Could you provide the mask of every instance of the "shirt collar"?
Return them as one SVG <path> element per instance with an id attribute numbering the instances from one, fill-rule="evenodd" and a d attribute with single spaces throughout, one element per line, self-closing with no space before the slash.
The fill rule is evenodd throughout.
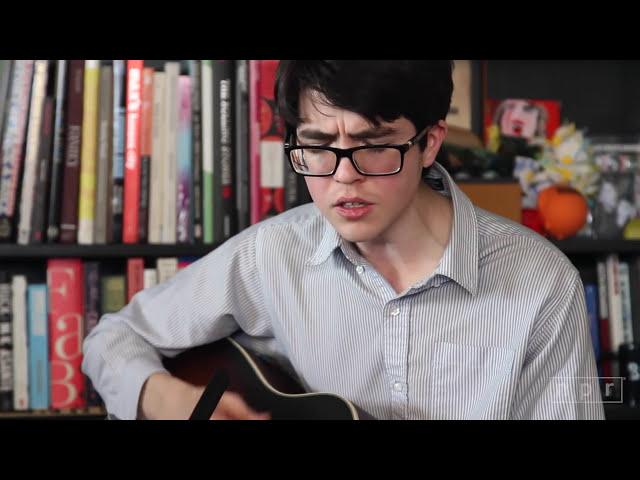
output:
<path id="1" fill-rule="evenodd" d="M 448 277 L 459 284 L 473 295 L 477 292 L 478 266 L 478 236 L 477 219 L 474 207 L 469 199 L 454 182 L 446 170 L 435 161 L 424 179 L 436 191 L 452 198 L 453 208 L 453 222 L 450 239 L 439 265 L 434 273 Z M 322 239 L 313 253 L 307 260 L 307 265 L 318 265 L 326 261 L 336 248 L 340 247 L 347 257 L 351 249 L 346 248 L 345 242 L 327 219 L 323 217 L 324 229 Z"/>

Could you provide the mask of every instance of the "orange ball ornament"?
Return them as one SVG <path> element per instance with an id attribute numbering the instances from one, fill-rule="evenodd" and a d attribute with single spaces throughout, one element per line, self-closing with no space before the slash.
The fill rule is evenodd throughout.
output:
<path id="1" fill-rule="evenodd" d="M 545 231 L 553 238 L 560 240 L 573 236 L 585 225 L 588 214 L 588 206 L 586 200 L 582 194 L 574 188 L 563 185 L 554 185 L 542 190 L 538 195 L 538 208 Z"/>

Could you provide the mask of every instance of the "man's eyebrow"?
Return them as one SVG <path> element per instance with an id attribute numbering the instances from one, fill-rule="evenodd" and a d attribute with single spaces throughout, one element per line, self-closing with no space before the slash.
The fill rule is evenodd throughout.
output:
<path id="1" fill-rule="evenodd" d="M 397 132 L 397 130 L 391 127 L 376 127 L 360 131 L 361 132 L 355 132 L 349 135 L 350 138 L 358 140 L 375 139 L 391 135 Z M 335 140 L 338 134 L 324 132 L 320 130 L 311 128 L 303 128 L 298 131 L 298 137 L 301 137 L 307 140 L 312 140 L 316 141 L 329 142 Z"/>

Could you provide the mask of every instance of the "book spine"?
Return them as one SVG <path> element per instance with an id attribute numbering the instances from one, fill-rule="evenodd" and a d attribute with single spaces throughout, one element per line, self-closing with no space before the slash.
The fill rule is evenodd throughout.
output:
<path id="1" fill-rule="evenodd" d="M 11 76 L 13 65 L 13 60 L 0 60 L 0 140 L 2 137 L 2 133 L 4 129 L 4 124 L 8 94 L 11 82 Z"/>
<path id="2" fill-rule="evenodd" d="M 46 95 L 48 64 L 48 60 L 36 60 L 34 67 L 34 73 L 32 81 L 32 91 L 27 132 L 26 148 L 20 205 L 20 213 L 18 229 L 18 243 L 24 245 L 29 243 L 31 236 L 31 226 L 38 166 L 38 158 L 44 100 Z"/>
<path id="3" fill-rule="evenodd" d="M 178 93 L 180 102 L 178 128 L 177 176 L 177 197 L 176 201 L 177 209 L 176 225 L 177 229 L 177 242 L 182 243 L 193 243 L 193 224 L 191 204 L 192 200 L 192 144 L 191 121 L 191 77 L 182 74 L 179 78 Z"/>
<path id="4" fill-rule="evenodd" d="M 82 270 L 82 264 L 80 259 L 49 259 L 47 266 L 47 283 L 49 295 L 50 369 L 51 405 L 52 409 L 61 409 L 84 408 L 86 404 L 84 375 L 81 370 L 82 356 L 82 344 L 84 337 L 84 304 L 84 286 Z"/>
<path id="5" fill-rule="evenodd" d="M 124 195 L 123 228 L 122 243 L 134 244 L 139 242 L 139 219 L 140 197 L 140 127 L 142 80 L 143 60 L 127 60 L 127 82 L 126 139 L 125 162 Z"/>
<path id="6" fill-rule="evenodd" d="M 237 214 L 235 192 L 235 171 L 234 132 L 233 112 L 234 106 L 234 76 L 235 72 L 233 61 L 229 60 L 214 60 L 214 113 L 216 117 L 214 123 L 214 195 L 217 190 L 218 220 L 215 225 L 216 231 L 215 236 L 219 242 L 225 241 L 237 233 Z"/>
<path id="7" fill-rule="evenodd" d="M 86 60 L 85 64 L 82 138 L 80 169 L 80 186 L 78 202 L 78 243 L 88 245 L 94 243 L 95 203 L 96 187 L 96 173 L 98 149 L 99 97 L 100 60 Z"/>
<path id="8" fill-rule="evenodd" d="M 12 333 L 13 311 L 11 281 L 7 273 L 0 270 L 0 411 L 11 411 L 13 408 L 13 344 Z"/>
<path id="9" fill-rule="evenodd" d="M 30 284 L 27 288 L 28 305 L 27 312 L 28 316 L 29 348 L 29 392 L 30 408 L 34 410 L 45 410 L 49 408 L 49 359 L 48 336 L 48 320 L 47 291 L 46 284 Z"/>
<path id="10" fill-rule="evenodd" d="M 158 244 L 162 242 L 163 201 L 164 171 L 165 158 L 164 155 L 164 141 L 163 130 L 165 122 L 165 72 L 154 72 L 154 80 L 152 134 L 152 149 L 150 171 L 149 229 L 149 233 L 148 238 L 150 243 Z"/>
<path id="11" fill-rule="evenodd" d="M 202 113 L 202 150 L 203 212 L 203 241 L 206 245 L 214 243 L 214 222 L 213 167 L 214 160 L 213 157 L 213 134 L 214 130 L 213 119 L 213 69 L 211 60 L 202 60 L 202 105 L 201 109 Z"/>
<path id="12" fill-rule="evenodd" d="M 102 302 L 101 309 L 103 315 L 109 313 L 119 312 L 126 304 L 126 280 L 124 275 L 108 275 L 101 278 L 101 298 Z"/>
<path id="13" fill-rule="evenodd" d="M 126 96 L 126 68 L 123 60 L 114 60 L 113 67 L 113 87 L 114 91 L 113 96 L 113 130 L 112 163 L 111 204 L 112 213 L 108 220 L 107 230 L 111 232 L 110 243 L 121 243 L 123 232 L 124 166 L 125 142 Z"/>
<path id="14" fill-rule="evenodd" d="M 108 229 L 108 219 L 111 214 L 110 201 L 110 187 L 112 180 L 113 107 L 113 65 L 101 65 L 100 70 L 99 106 L 98 148 L 97 163 L 96 194 L 95 223 L 94 240 L 96 244 L 106 244 L 111 233 Z"/>
<path id="15" fill-rule="evenodd" d="M 63 182 L 62 207 L 60 229 L 60 243 L 71 244 L 77 243 L 78 211 L 79 177 L 80 156 L 82 137 L 83 113 L 84 67 L 84 62 L 80 60 L 70 60 L 67 82 L 66 137 L 66 143 L 64 151 L 65 159 Z"/>
<path id="16" fill-rule="evenodd" d="M 26 299 L 27 281 L 25 275 L 14 275 L 12 279 L 13 322 L 12 326 L 13 330 L 12 334 L 13 340 L 13 364 L 14 368 L 13 375 L 13 409 L 19 411 L 25 411 L 29 409 L 28 374 L 28 350 L 26 308 Z"/>
<path id="17" fill-rule="evenodd" d="M 238 60 L 236 63 L 234 120 L 235 124 L 235 143 L 234 147 L 236 155 L 236 203 L 238 219 L 238 231 L 247 228 L 250 224 L 249 191 L 249 176 L 250 172 L 249 165 L 249 87 L 248 60 Z"/>
<path id="18" fill-rule="evenodd" d="M 100 271 L 99 262 L 92 261 L 83 263 L 85 292 L 84 301 L 84 338 L 86 338 L 99 322 L 101 301 L 100 294 Z M 85 383 L 86 401 L 88 407 L 102 406 L 102 401 L 98 393 L 89 378 L 84 376 Z"/>
<path id="19" fill-rule="evenodd" d="M 260 183 L 261 170 L 260 149 L 260 127 L 261 123 L 260 114 L 260 60 L 249 60 L 249 112 L 250 118 L 249 129 L 250 135 L 249 139 L 250 161 L 250 220 L 252 225 L 260 221 L 262 206 L 261 206 Z"/>
<path id="20" fill-rule="evenodd" d="M 203 239 L 202 216 L 202 149 L 201 90 L 201 63 L 197 60 L 190 60 L 191 95 L 192 159 L 192 168 L 193 200 L 191 203 L 191 207 L 193 219 L 193 237 L 195 243 L 202 243 Z"/>
<path id="21" fill-rule="evenodd" d="M 260 81 L 259 85 L 261 130 L 260 135 L 260 220 L 269 218 L 283 212 L 285 208 L 284 189 L 283 128 L 275 108 L 274 95 L 275 79 L 278 60 L 260 60 Z"/>
<path id="22" fill-rule="evenodd" d="M 141 258 L 129 258 L 127 261 L 127 303 L 131 301 L 135 294 L 144 289 L 144 260 Z"/>
<path id="23" fill-rule="evenodd" d="M 5 120 L 0 157 L 2 162 L 0 166 L 0 242 L 10 242 L 14 240 L 15 234 L 15 202 L 18 195 L 18 187 L 21 171 L 29 108 L 29 103 L 31 92 L 34 61 L 30 60 L 17 60 L 14 65 L 10 93 L 8 99 L 8 109 Z"/>
<path id="24" fill-rule="evenodd" d="M 178 62 L 166 62 L 165 67 L 165 106 L 166 110 L 164 130 L 165 145 L 164 152 L 165 157 L 163 199 L 162 243 L 175 245 L 177 237 L 176 222 L 177 210 L 176 206 L 177 194 L 177 183 L 178 115 L 179 100 L 178 93 L 178 82 L 180 67 Z"/>
<path id="25" fill-rule="evenodd" d="M 622 309 L 623 343 L 628 344 L 633 343 L 634 339 L 633 334 L 631 304 L 630 275 L 629 272 L 629 264 L 626 262 L 620 262 L 619 267 L 620 289 L 620 294 Z"/>
<path id="26" fill-rule="evenodd" d="M 598 294 L 599 318 L 599 327 L 600 349 L 601 353 L 608 353 L 612 352 L 612 348 L 610 334 L 609 317 L 608 298 L 606 265 L 604 261 L 598 259 L 597 264 Z M 603 356 L 601 372 L 602 376 L 612 377 L 611 362 Z"/>
<path id="27" fill-rule="evenodd" d="M 51 184 L 48 207 L 47 236 L 48 243 L 55 243 L 59 241 L 60 233 L 60 216 L 62 201 L 62 189 L 65 148 L 66 128 L 65 130 L 66 114 L 65 108 L 67 91 L 67 60 L 57 60 L 55 92 L 55 116 L 53 131 L 52 163 L 50 180 Z"/>
<path id="28" fill-rule="evenodd" d="M 46 229 L 47 200 L 49 197 L 49 190 L 51 178 L 51 170 L 50 166 L 52 157 L 52 148 L 54 121 L 54 117 L 55 99 L 51 96 L 47 96 L 44 103 L 38 159 L 39 164 L 38 169 L 37 185 L 36 186 L 31 231 L 31 243 L 40 244 L 45 241 Z"/>
<path id="29" fill-rule="evenodd" d="M 140 196 L 139 241 L 142 243 L 147 243 L 148 239 L 150 187 L 150 167 L 152 151 L 152 131 L 153 109 L 153 82 L 154 72 L 153 68 L 143 68 L 142 91 L 142 101 L 140 123 Z"/>

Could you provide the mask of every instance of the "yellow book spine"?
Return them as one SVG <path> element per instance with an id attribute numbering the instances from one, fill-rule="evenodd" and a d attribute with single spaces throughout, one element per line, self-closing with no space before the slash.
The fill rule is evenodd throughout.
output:
<path id="1" fill-rule="evenodd" d="M 98 150 L 99 81 L 100 71 L 100 60 L 86 60 L 85 65 L 83 103 L 83 113 L 80 176 L 78 207 L 78 244 L 94 244 L 94 237 L 95 202 L 96 184 L 96 174 Z"/>

